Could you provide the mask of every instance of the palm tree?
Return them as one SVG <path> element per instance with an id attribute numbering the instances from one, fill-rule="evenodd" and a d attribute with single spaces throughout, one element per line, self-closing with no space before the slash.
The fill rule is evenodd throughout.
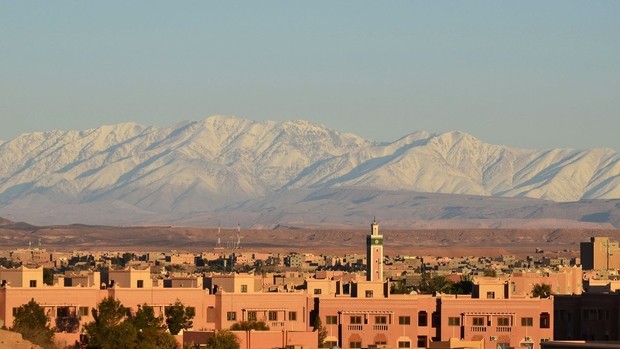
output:
<path id="1" fill-rule="evenodd" d="M 208 339 L 207 344 L 207 349 L 239 349 L 240 347 L 239 342 L 235 334 L 228 330 L 223 330 L 218 332 L 212 337 Z"/>
<path id="2" fill-rule="evenodd" d="M 538 284 L 534 284 L 533 288 L 532 289 L 532 297 L 549 298 L 552 293 L 552 290 L 551 285 L 542 283 Z"/>

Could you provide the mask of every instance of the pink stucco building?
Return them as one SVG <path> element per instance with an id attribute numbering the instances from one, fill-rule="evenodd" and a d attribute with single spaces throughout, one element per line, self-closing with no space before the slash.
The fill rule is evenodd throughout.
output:
<path id="1" fill-rule="evenodd" d="M 377 223 L 373 222 L 367 240 L 367 278 L 362 279 L 327 273 L 306 280 L 303 291 L 288 287 L 274 288 L 279 292 L 266 292 L 261 277 L 247 274 L 213 275 L 203 281 L 202 276 L 178 278 L 174 280 L 153 279 L 149 270 L 133 269 L 110 271 L 104 282 L 98 272 L 89 272 L 57 278 L 54 286 L 43 285 L 43 268 L 0 269 L 0 325 L 12 326 L 14 309 L 33 299 L 45 308 L 54 324 L 56 318 L 74 314 L 79 315 L 82 324 L 92 321 L 92 309 L 105 297 L 112 296 L 134 310 L 142 304 L 153 306 L 158 314 L 163 314 L 167 306 L 178 300 L 194 310 L 193 329 L 187 336 L 195 341 L 205 340 L 214 331 L 228 328 L 236 322 L 248 320 L 264 320 L 271 330 L 263 333 L 252 332 L 236 332 L 243 348 L 259 349 L 279 347 L 318 348 L 317 333 L 312 331 L 318 317 L 327 332 L 326 347 L 355 348 L 425 348 L 436 342 L 435 347 L 449 346 L 462 340 L 480 347 L 504 349 L 521 347 L 539 349 L 540 343 L 553 338 L 553 299 L 531 298 L 511 292 L 509 284 L 502 280 L 484 280 L 475 284 L 473 295 L 391 295 L 383 274 L 383 236 L 379 234 Z M 79 337 L 79 328 L 77 333 L 58 335 L 65 340 Z"/>

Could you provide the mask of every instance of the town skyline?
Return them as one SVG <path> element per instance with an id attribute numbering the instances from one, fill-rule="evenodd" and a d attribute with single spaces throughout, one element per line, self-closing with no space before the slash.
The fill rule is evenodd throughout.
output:
<path id="1" fill-rule="evenodd" d="M 369 348 L 381 345 L 387 348 L 456 348 L 463 341 L 474 348 L 496 345 L 501 348 L 520 345 L 531 349 L 545 348 L 547 341 L 584 339 L 604 341 L 617 339 L 616 323 L 604 303 L 616 301 L 610 291 L 617 290 L 619 284 L 612 277 L 620 264 L 619 243 L 606 237 L 593 237 L 580 243 L 580 257 L 564 257 L 537 249 L 536 254 L 521 258 L 507 254 L 492 258 L 471 256 L 451 257 L 408 255 L 388 256 L 383 248 L 383 235 L 374 219 L 366 236 L 366 253 L 337 255 L 291 252 L 284 254 L 246 251 L 240 248 L 226 250 L 217 246 L 200 252 L 148 252 L 144 253 L 105 251 L 49 252 L 38 247 L 0 252 L 0 299 L 5 305 L 0 317 L 1 323 L 16 323 L 29 298 L 31 306 L 48 312 L 48 322 L 56 323 L 56 327 L 50 330 L 56 343 L 64 347 L 93 336 L 90 330 L 83 336 L 80 328 L 92 329 L 97 322 L 89 322 L 103 302 L 117 302 L 127 307 L 126 318 L 130 322 L 139 310 L 148 307 L 164 319 L 178 343 L 204 342 L 221 331 L 231 329 L 243 349 L 286 347 L 286 342 L 309 348 Z M 172 306 L 188 309 L 193 321 L 178 326 L 172 319 Z M 264 323 L 258 334 L 238 326 L 257 321 Z M 54 301 L 57 297 L 68 292 L 72 294 L 72 303 Z M 598 319 L 597 328 L 579 325 Z M 583 311 L 592 312 L 577 322 Z"/>

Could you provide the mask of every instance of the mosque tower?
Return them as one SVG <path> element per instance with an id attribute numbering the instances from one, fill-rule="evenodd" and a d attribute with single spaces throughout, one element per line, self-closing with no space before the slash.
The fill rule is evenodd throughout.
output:
<path id="1" fill-rule="evenodd" d="M 367 273 L 366 271 L 367 281 L 383 281 L 383 236 L 379 234 L 379 226 L 374 218 L 371 227 L 371 234 L 367 236 Z"/>

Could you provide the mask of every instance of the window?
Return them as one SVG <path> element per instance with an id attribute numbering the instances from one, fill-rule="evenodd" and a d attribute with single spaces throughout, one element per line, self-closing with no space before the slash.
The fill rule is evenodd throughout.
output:
<path id="1" fill-rule="evenodd" d="M 320 289 L 314 289 L 314 292 L 312 292 L 316 295 L 320 295 L 322 292 L 322 290 Z"/>
<path id="2" fill-rule="evenodd" d="M 489 291 L 488 293 L 487 291 L 487 297 L 485 298 L 490 299 L 494 299 L 495 297 L 495 292 L 493 292 Z"/>
<path id="3" fill-rule="evenodd" d="M 30 280 L 29 285 L 31 288 L 36 287 L 37 287 L 37 281 L 35 280 Z"/>
<path id="4" fill-rule="evenodd" d="M 248 321 L 256 321 L 257 319 L 257 312 L 255 311 L 248 311 L 247 316 L 248 317 Z"/>
<path id="5" fill-rule="evenodd" d="M 448 320 L 448 326 L 460 326 L 460 318 L 458 317 L 449 317 Z"/>
<path id="6" fill-rule="evenodd" d="M 14 316 L 16 316 L 18 311 L 18 308 L 16 307 L 15 306 L 12 310 L 13 317 Z"/>
<path id="7" fill-rule="evenodd" d="M 276 321 L 278 320 L 278 316 L 277 311 L 269 311 L 268 313 L 268 317 L 269 321 Z"/>
<path id="8" fill-rule="evenodd" d="M 352 348 L 362 348 L 361 343 L 362 342 L 350 342 L 350 343 L 349 347 Z"/>
<path id="9" fill-rule="evenodd" d="M 398 344 L 398 348 L 410 348 L 411 346 L 411 342 L 407 341 L 399 341 Z"/>
<path id="10" fill-rule="evenodd" d="M 366 290 L 365 294 L 366 298 L 372 298 L 373 296 L 373 291 L 371 290 Z"/>
<path id="11" fill-rule="evenodd" d="M 291 321 L 295 321 L 297 320 L 297 316 L 295 315 L 297 315 L 295 311 L 290 311 L 288 314 L 289 316 L 288 320 Z"/>
<path id="12" fill-rule="evenodd" d="M 58 307 L 56 310 L 56 317 L 62 317 L 60 318 L 69 317 L 71 313 L 69 307 Z"/>
<path id="13" fill-rule="evenodd" d="M 540 328 L 550 328 L 550 314 L 545 312 L 540 314 Z"/>
<path id="14" fill-rule="evenodd" d="M 227 312 L 227 320 L 230 321 L 236 321 L 236 312 Z"/>
<path id="15" fill-rule="evenodd" d="M 387 317 L 385 316 L 376 316 L 375 319 L 375 324 L 387 324 Z"/>
<path id="16" fill-rule="evenodd" d="M 425 311 L 420 311 L 418 314 L 418 326 L 428 326 L 428 319 L 427 312 Z"/>
<path id="17" fill-rule="evenodd" d="M 427 336 L 418 336 L 417 345 L 418 348 L 426 348 L 428 343 Z"/>
<path id="18" fill-rule="evenodd" d="M 485 326 L 485 321 L 484 317 L 474 317 L 472 320 L 473 326 Z"/>
<path id="19" fill-rule="evenodd" d="M 87 307 L 79 307 L 79 315 L 82 316 L 88 316 L 89 314 L 89 308 Z"/>
<path id="20" fill-rule="evenodd" d="M 510 318 L 508 317 L 499 317 L 497 320 L 497 326 L 503 326 L 505 327 L 510 326 Z"/>
<path id="21" fill-rule="evenodd" d="M 193 317 L 196 315 L 196 311 L 195 307 L 188 307 L 190 306 L 186 307 L 186 312 L 188 316 Z"/>
<path id="22" fill-rule="evenodd" d="M 337 316 L 333 316 L 329 315 L 330 316 L 326 316 L 326 324 L 337 324 Z"/>
<path id="23" fill-rule="evenodd" d="M 361 324 L 362 322 L 362 317 L 360 316 L 351 316 L 350 319 L 350 323 L 353 324 Z"/>
<path id="24" fill-rule="evenodd" d="M 522 317 L 521 320 L 521 326 L 526 327 L 532 327 L 533 325 L 533 318 L 531 317 Z"/>
<path id="25" fill-rule="evenodd" d="M 399 324 L 402 325 L 410 325 L 411 319 L 410 321 L 410 316 L 399 316 Z"/>
<path id="26" fill-rule="evenodd" d="M 241 285 L 241 293 L 247 293 L 248 291 L 248 285 Z"/>
<path id="27" fill-rule="evenodd" d="M 144 281 L 142 280 L 137 280 L 137 288 L 143 288 L 144 286 Z"/>

